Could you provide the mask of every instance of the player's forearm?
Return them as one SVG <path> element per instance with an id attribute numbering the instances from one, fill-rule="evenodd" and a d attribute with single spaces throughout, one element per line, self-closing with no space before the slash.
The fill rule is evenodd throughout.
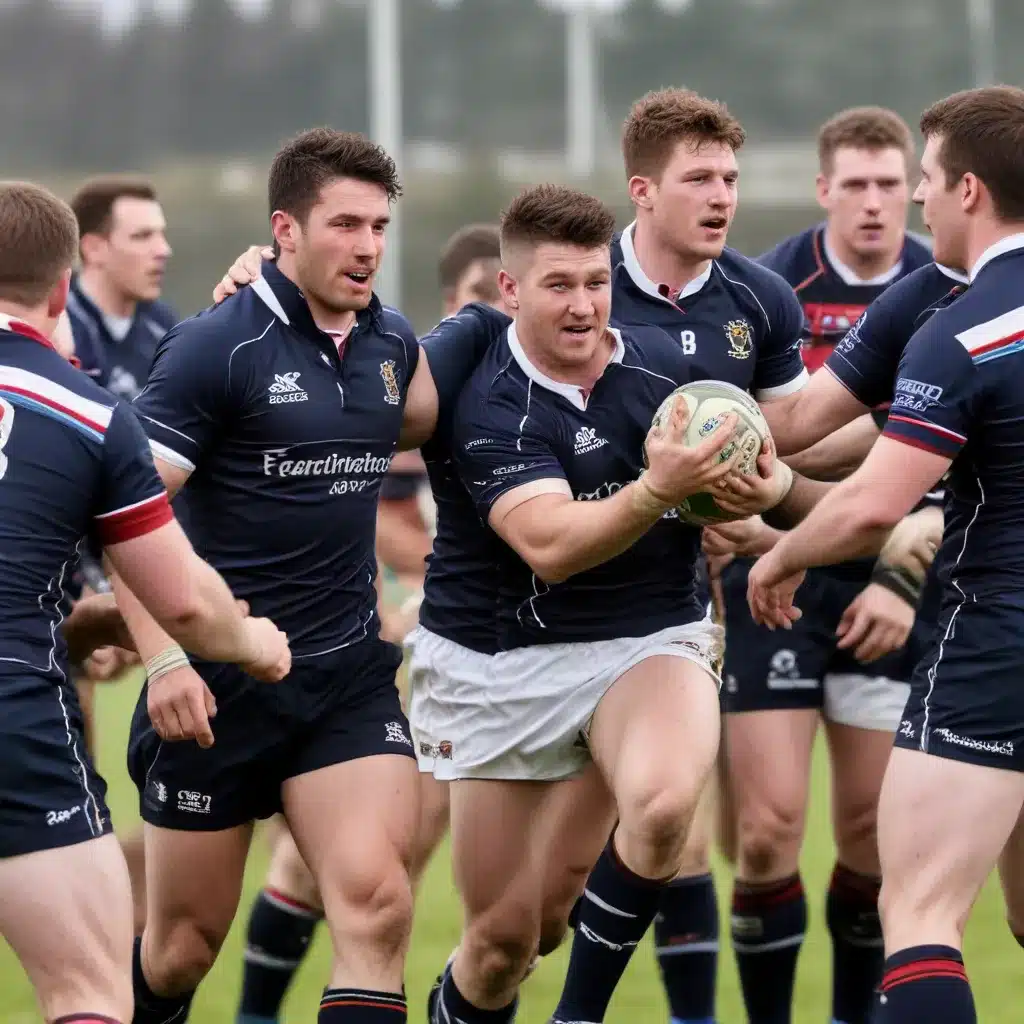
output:
<path id="1" fill-rule="evenodd" d="M 431 541 L 422 524 L 407 514 L 406 503 L 383 501 L 378 508 L 376 545 L 378 562 L 386 566 L 398 575 L 422 577 L 425 572 L 425 560 L 431 552 L 432 546 Z"/>
<path id="2" fill-rule="evenodd" d="M 778 455 L 786 456 L 805 451 L 868 411 L 831 373 L 824 369 L 812 375 L 810 382 L 798 392 L 785 398 L 760 403 L 762 412 L 768 422 Z"/>
<path id="3" fill-rule="evenodd" d="M 773 550 L 774 556 L 782 562 L 787 576 L 814 566 L 833 564 L 878 553 L 895 523 L 879 500 L 870 501 L 855 480 L 836 485 L 808 511 L 805 519 L 794 529 L 782 537 Z"/>
<path id="4" fill-rule="evenodd" d="M 871 415 L 867 414 L 840 428 L 804 450 L 785 457 L 784 461 L 795 471 L 810 479 L 830 481 L 843 479 L 856 470 L 866 457 L 879 435 L 879 430 Z"/>
<path id="5" fill-rule="evenodd" d="M 626 551 L 664 515 L 666 507 L 652 496 L 644 483 L 637 481 L 624 487 L 609 498 L 589 501 L 570 501 L 544 512 L 543 523 L 536 523 L 529 542 L 518 548 L 519 553 L 543 581 L 549 584 L 562 582 L 572 576 L 604 563 Z"/>
<path id="6" fill-rule="evenodd" d="M 778 530 L 788 530 L 801 523 L 826 495 L 839 485 L 835 483 L 811 480 L 794 472 L 792 485 L 784 499 L 777 505 L 761 514 L 765 523 Z"/>
<path id="7" fill-rule="evenodd" d="M 253 660 L 259 653 L 254 650 L 244 619 L 230 591 L 220 575 L 205 562 L 193 555 L 189 568 L 189 598 L 170 609 L 158 601 L 152 601 L 149 609 L 120 577 L 114 572 L 111 579 L 122 616 L 143 661 L 148 661 L 176 644 L 199 657 L 213 661 L 245 663 Z"/>

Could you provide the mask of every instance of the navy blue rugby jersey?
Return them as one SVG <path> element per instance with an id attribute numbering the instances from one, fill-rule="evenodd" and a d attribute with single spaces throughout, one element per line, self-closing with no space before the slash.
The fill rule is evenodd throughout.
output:
<path id="1" fill-rule="evenodd" d="M 656 409 L 672 390 L 692 379 L 690 361 L 678 343 L 659 330 L 615 332 L 617 345 L 612 359 L 588 396 L 577 387 L 550 380 L 529 361 L 511 325 L 502 342 L 491 347 L 459 398 L 455 419 L 453 451 L 460 476 L 473 497 L 481 519 L 486 522 L 494 502 L 508 491 L 539 479 L 564 478 L 578 501 L 606 498 L 639 476 L 643 468 L 643 444 Z M 509 546 L 497 539 L 499 644 L 502 649 L 556 642 L 583 642 L 649 634 L 666 627 L 702 619 L 704 612 L 696 593 L 696 566 L 700 551 L 700 531 L 681 522 L 671 511 L 623 555 L 548 587 Z"/>
<path id="2" fill-rule="evenodd" d="M 885 436 L 953 459 L 946 483 L 945 533 L 935 564 L 944 588 L 944 610 L 949 611 L 968 599 L 1014 599 L 1019 605 L 1024 587 L 1024 370 L 1024 307 L 1021 303 L 1020 282 L 1024 273 L 1024 236 L 1013 235 L 987 250 L 973 270 L 969 289 L 946 308 L 937 311 L 913 337 L 902 355 Z"/>
<path id="3" fill-rule="evenodd" d="M 147 440 L 131 410 L 64 360 L 47 339 L 30 326 L 0 314 L 0 555 L 4 570 L 0 577 L 0 676 L 40 675 L 62 684 L 70 679 L 66 648 L 59 627 L 67 610 L 66 593 L 72 569 L 87 537 L 92 536 L 101 547 L 138 538 L 172 521 L 166 492 L 155 469 Z"/>
<path id="4" fill-rule="evenodd" d="M 889 404 L 892 400 L 900 358 L 911 337 L 931 315 L 957 298 L 966 288 L 967 276 L 931 262 L 897 281 L 876 298 L 829 355 L 824 365 L 862 404 L 870 408 Z M 905 403 L 910 396 L 902 395 L 900 400 Z"/>
<path id="5" fill-rule="evenodd" d="M 791 285 L 799 298 L 804 314 L 803 359 L 809 371 L 814 372 L 823 364 L 835 345 L 858 320 L 870 304 L 892 284 L 915 271 L 932 263 L 931 253 L 923 243 L 911 235 L 906 236 L 900 261 L 888 272 L 871 281 L 861 281 L 828 250 L 824 223 L 784 240 L 758 259 L 758 263 L 775 271 Z"/>
<path id="6" fill-rule="evenodd" d="M 480 653 L 493 654 L 497 649 L 497 538 L 481 521 L 473 501 L 459 477 L 452 455 L 452 439 L 456 399 L 491 345 L 501 339 L 511 319 L 483 303 L 471 303 L 454 316 L 444 320 L 420 341 L 439 395 L 438 420 L 433 437 L 421 448 L 437 509 L 436 533 L 427 568 L 419 614 L 420 623 L 432 632 Z"/>
<path id="7" fill-rule="evenodd" d="M 115 338 L 104 315 L 83 291 L 77 278 L 73 280 L 68 302 L 68 310 L 77 357 L 83 370 L 99 384 L 119 397 L 129 401 L 135 399 L 145 385 L 160 341 L 179 319 L 167 305 L 159 301 L 138 303 L 126 335 Z"/>
<path id="8" fill-rule="evenodd" d="M 613 281 L 612 325 L 624 329 L 658 327 L 669 335 L 688 359 L 690 380 L 723 380 L 752 393 L 759 401 L 784 397 L 800 389 L 808 379 L 799 351 L 804 316 L 791 288 L 776 274 L 729 248 L 679 294 L 671 296 L 667 288 L 651 280 L 639 265 L 631 239 L 635 226 L 630 224 L 616 239 L 612 247 Z"/>
<path id="9" fill-rule="evenodd" d="M 147 385 L 134 404 L 158 457 L 191 473 L 186 489 L 190 537 L 198 552 L 222 573 L 235 595 L 248 601 L 254 615 L 271 617 L 289 636 L 294 658 L 324 655 L 377 633 L 374 542 L 378 492 L 397 446 L 408 385 L 416 368 L 419 349 L 413 330 L 402 315 L 374 300 L 360 313 L 340 355 L 334 340 L 316 326 L 301 291 L 272 262 L 264 262 L 261 278 L 231 298 L 172 329 L 161 344 Z"/>

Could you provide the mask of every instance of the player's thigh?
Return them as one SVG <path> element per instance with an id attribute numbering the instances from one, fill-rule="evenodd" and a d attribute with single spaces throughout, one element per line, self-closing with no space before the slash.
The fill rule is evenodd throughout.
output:
<path id="1" fill-rule="evenodd" d="M 867 875 L 877 875 L 879 871 L 876 834 L 877 808 L 882 782 L 892 749 L 893 731 L 886 729 L 861 728 L 826 720 L 825 727 L 831 764 L 833 831 L 841 863 L 852 870 Z"/>
<path id="2" fill-rule="evenodd" d="M 312 873 L 301 854 L 286 824 L 280 828 L 273 850 L 266 878 L 266 886 L 308 907 L 322 908 L 319 891 Z"/>
<path id="3" fill-rule="evenodd" d="M 162 828 L 146 822 L 144 828 L 147 917 L 145 942 L 150 963 L 164 954 L 176 964 L 212 961 L 228 932 L 237 910 L 253 828 L 251 824 L 215 831 L 182 830 Z M 156 964 L 158 974 L 163 969 Z"/>
<path id="4" fill-rule="evenodd" d="M 882 879 L 880 902 L 887 953 L 925 943 L 960 946 L 965 921 L 980 889 L 996 863 L 1018 819 L 1024 799 L 1024 773 L 899 747 L 893 750 L 881 789 L 878 829 Z"/>
<path id="5" fill-rule="evenodd" d="M 538 853 L 549 850 L 558 827 L 557 817 L 566 810 L 562 792 L 574 788 L 571 780 L 552 782 L 470 778 L 450 782 L 452 866 L 455 884 L 462 901 L 467 928 L 492 936 L 494 942 L 534 943 L 539 933 L 546 869 Z M 564 863 L 564 852 L 558 856 Z"/>
<path id="6" fill-rule="evenodd" d="M 88 1011 L 128 1022 L 132 1010 L 131 961 L 133 936 L 131 895 L 127 869 L 116 838 L 110 834 L 82 843 L 34 852 L 0 860 L 0 932 L 14 950 L 34 987 L 46 1020 Z"/>
<path id="7" fill-rule="evenodd" d="M 591 762 L 573 779 L 555 784 L 534 838 L 534 861 L 540 866 L 543 876 L 541 923 L 541 953 L 546 954 L 558 944 L 564 934 L 572 906 L 583 891 L 587 879 L 615 827 L 616 811 L 613 796 L 596 764 Z"/>
<path id="8" fill-rule="evenodd" d="M 449 783 L 437 780 L 430 772 L 419 772 L 420 806 L 417 833 L 412 856 L 411 871 L 414 881 L 418 881 L 442 839 L 448 827 L 449 815 Z"/>
<path id="9" fill-rule="evenodd" d="M 717 756 L 720 728 L 718 684 L 706 659 L 657 652 L 651 654 L 622 672 L 600 700 L 591 720 L 588 737 L 591 752 L 615 796 L 620 818 L 634 817 L 647 823 L 641 827 L 661 832 L 674 821 L 682 821 L 684 836 Z"/>
<path id="10" fill-rule="evenodd" d="M 1004 847 L 999 859 L 999 874 L 1006 907 L 1007 921 L 1012 932 L 1017 936 L 1024 936 L 1024 811 L 1022 811 L 1012 832 Z"/>

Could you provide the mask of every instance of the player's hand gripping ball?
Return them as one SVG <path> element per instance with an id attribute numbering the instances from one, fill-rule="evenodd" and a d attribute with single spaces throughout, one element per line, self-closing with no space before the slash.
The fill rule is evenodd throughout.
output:
<path id="1" fill-rule="evenodd" d="M 718 462 L 728 461 L 740 450 L 736 471 L 748 475 L 758 475 L 757 460 L 765 440 L 771 437 L 768 425 L 757 404 L 749 394 L 726 382 L 705 380 L 690 383 L 676 389 L 663 401 L 655 414 L 652 425 L 660 426 L 667 418 L 676 402 L 685 401 L 688 412 L 685 439 L 686 447 L 695 447 L 717 428 L 722 418 L 731 412 L 737 416 L 737 424 L 733 438 L 722 448 Z M 679 518 L 690 525 L 705 526 L 734 521 L 738 518 L 719 507 L 710 492 L 700 492 L 685 499 L 677 508 Z"/>

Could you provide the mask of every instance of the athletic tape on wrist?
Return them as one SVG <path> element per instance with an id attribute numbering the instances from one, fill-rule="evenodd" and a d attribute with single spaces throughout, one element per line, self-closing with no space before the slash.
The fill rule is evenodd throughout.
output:
<path id="1" fill-rule="evenodd" d="M 660 517 L 673 506 L 656 496 L 651 489 L 645 478 L 645 473 L 641 473 L 636 482 L 636 486 L 630 489 L 632 503 L 635 510 L 642 514 Z"/>
<path id="2" fill-rule="evenodd" d="M 180 668 L 189 666 L 190 662 L 187 653 L 178 645 L 174 645 L 154 656 L 145 663 L 147 678 L 150 684 L 154 683 L 163 676 Z"/>
<path id="3" fill-rule="evenodd" d="M 920 600 L 923 588 L 922 582 L 918 579 L 906 568 L 892 565 L 880 561 L 875 564 L 871 577 L 871 582 L 883 586 L 915 608 Z"/>

